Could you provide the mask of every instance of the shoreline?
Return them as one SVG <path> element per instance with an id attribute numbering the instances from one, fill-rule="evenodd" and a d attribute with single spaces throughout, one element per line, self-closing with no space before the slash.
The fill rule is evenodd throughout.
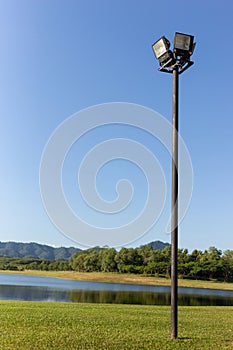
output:
<path id="1" fill-rule="evenodd" d="M 151 276 L 144 276 L 133 274 L 123 274 L 107 272 L 86 272 L 64 271 L 52 271 L 30 270 L 19 271 L 5 270 L 0 270 L 0 274 L 16 274 L 32 276 L 37 276 L 55 278 L 60 278 L 74 280 L 79 280 L 97 282 L 117 283 L 130 284 L 152 285 L 163 286 L 171 286 L 171 280 L 166 278 L 157 277 Z M 233 283 L 227 282 L 206 281 L 202 280 L 198 280 L 178 279 L 178 287 L 201 288 L 205 288 L 225 290 L 233 290 Z"/>

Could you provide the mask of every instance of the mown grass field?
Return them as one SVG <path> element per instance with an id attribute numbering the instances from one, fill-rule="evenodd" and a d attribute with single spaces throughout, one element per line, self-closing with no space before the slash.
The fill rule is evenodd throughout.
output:
<path id="1" fill-rule="evenodd" d="M 172 280 L 165 278 L 151 277 L 134 274 L 126 274 L 103 272 L 85 272 L 63 271 L 39 271 L 35 270 L 15 271 L 10 271 L 0 270 L 0 273 L 16 273 L 20 274 L 58 278 L 63 278 L 77 280 L 82 280 L 100 282 L 130 283 L 137 284 L 158 285 L 165 286 L 169 286 Z M 233 283 L 210 281 L 197 280 L 179 279 L 178 285 L 183 287 L 202 288 L 209 288 L 227 290 L 233 290 Z"/>
<path id="2" fill-rule="evenodd" d="M 170 340 L 170 308 L 165 306 L 118 305 L 114 304 L 89 304 L 67 303 L 53 303 L 10 301 L 0 301 L 0 349 L 34 350 L 53 349 L 61 350 L 82 349 L 111 349 L 121 350 L 134 349 L 161 349 L 199 349 L 203 350 L 208 349 L 233 349 L 233 307 L 179 307 L 179 338 L 175 340 Z"/>

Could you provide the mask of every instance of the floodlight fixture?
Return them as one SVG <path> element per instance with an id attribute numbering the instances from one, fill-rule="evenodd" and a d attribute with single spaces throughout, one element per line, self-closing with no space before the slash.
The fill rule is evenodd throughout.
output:
<path id="1" fill-rule="evenodd" d="M 174 53 L 176 58 L 180 57 L 184 57 L 187 59 L 189 59 L 193 52 L 195 47 L 194 38 L 194 36 L 180 33 L 178 32 L 176 32 L 174 37 L 173 46 Z"/>
<path id="2" fill-rule="evenodd" d="M 160 65 L 162 68 L 171 66 L 174 62 L 174 58 L 173 54 L 171 50 L 169 50 L 170 46 L 170 43 L 168 39 L 164 36 L 161 37 L 161 38 L 152 45 L 153 50 L 156 57 L 159 61 Z"/>
<path id="3" fill-rule="evenodd" d="M 168 39 L 167 40 L 165 36 L 162 36 L 161 38 L 152 45 L 156 58 L 158 59 L 168 51 L 170 47 L 170 43 Z"/>
<path id="4" fill-rule="evenodd" d="M 168 73 L 172 73 L 177 68 L 179 74 L 183 73 L 187 69 L 194 63 L 189 59 L 193 53 L 195 46 L 194 40 L 194 36 L 177 32 L 176 32 L 174 37 L 173 44 L 173 53 L 170 49 L 170 43 L 168 39 L 164 36 L 163 36 L 157 41 L 152 45 L 153 50 L 156 57 L 159 61 L 160 66 L 159 71 Z"/>

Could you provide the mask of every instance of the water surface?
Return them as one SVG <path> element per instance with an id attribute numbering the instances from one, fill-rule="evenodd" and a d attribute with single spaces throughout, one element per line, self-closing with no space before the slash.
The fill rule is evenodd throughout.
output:
<path id="1" fill-rule="evenodd" d="M 0 300 L 19 300 L 42 301 L 86 302 L 97 303 L 116 303 L 135 304 L 158 305 L 170 305 L 170 286 L 158 286 L 131 284 L 127 284 L 100 282 L 80 281 L 46 277 L 30 276 L 15 274 L 0 274 Z M 193 288 L 179 287 L 178 301 L 179 305 L 224 305 L 233 306 L 233 291 L 211 289 Z"/>

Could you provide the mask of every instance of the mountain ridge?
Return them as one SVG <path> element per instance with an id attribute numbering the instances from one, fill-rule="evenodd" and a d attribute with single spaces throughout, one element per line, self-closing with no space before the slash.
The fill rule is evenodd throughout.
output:
<path id="1" fill-rule="evenodd" d="M 85 250 L 89 250 L 90 249 L 81 249 L 73 247 L 54 247 L 44 244 L 33 242 L 26 243 L 20 242 L 9 241 L 7 242 L 0 242 L 0 256 L 12 258 L 32 258 L 50 260 L 68 260 L 76 253 L 81 252 Z M 161 250 L 171 244 L 158 241 L 154 241 L 147 244 L 144 244 L 144 246 L 148 245 L 152 247 L 152 249 L 157 250 Z M 90 248 L 96 250 L 106 249 L 104 246 L 103 248 L 97 247 Z"/>

